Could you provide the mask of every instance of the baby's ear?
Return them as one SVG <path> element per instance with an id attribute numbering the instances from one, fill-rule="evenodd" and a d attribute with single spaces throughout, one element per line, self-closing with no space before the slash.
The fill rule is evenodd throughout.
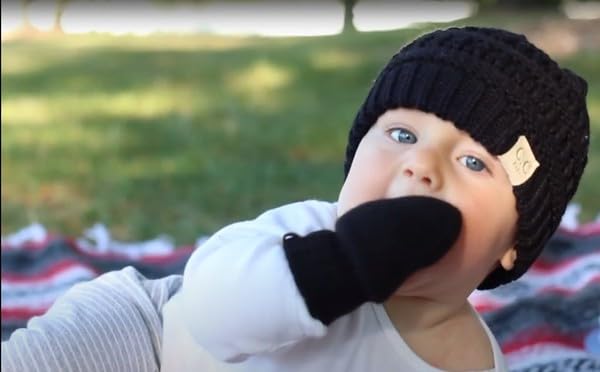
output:
<path id="1" fill-rule="evenodd" d="M 517 257 L 517 252 L 515 248 L 511 247 L 504 253 L 500 260 L 500 265 L 507 271 L 511 271 L 514 266 L 515 261 Z"/>

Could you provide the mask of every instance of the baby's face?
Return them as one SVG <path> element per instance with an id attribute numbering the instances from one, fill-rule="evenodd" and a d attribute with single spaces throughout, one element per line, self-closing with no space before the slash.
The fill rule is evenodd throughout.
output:
<path id="1" fill-rule="evenodd" d="M 383 113 L 362 140 L 357 150 L 351 168 L 338 198 L 338 216 L 367 201 L 413 195 L 424 195 L 444 200 L 457 207 L 462 213 L 463 227 L 459 238 L 448 254 L 432 266 L 421 271 L 409 278 L 402 287 L 409 292 L 447 286 L 469 289 L 478 284 L 513 245 L 517 219 L 516 202 L 507 174 L 496 156 L 492 155 L 465 132 L 459 130 L 450 122 L 442 120 L 435 115 L 412 109 L 397 108 Z M 402 247 L 402 236 L 411 231 L 398 231 L 399 249 L 418 249 L 418 247 Z M 435 223 L 435 215 L 430 223 Z"/>

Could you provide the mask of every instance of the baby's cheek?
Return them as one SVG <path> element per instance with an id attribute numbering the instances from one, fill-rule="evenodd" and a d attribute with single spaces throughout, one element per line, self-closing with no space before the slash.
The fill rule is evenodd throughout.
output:
<path id="1" fill-rule="evenodd" d="M 473 229 L 467 238 L 464 248 L 464 255 L 465 259 L 469 265 L 482 265 L 486 266 L 495 260 L 498 245 L 498 236 L 491 230 L 485 228 L 484 224 L 481 224 L 481 228 L 477 229 Z"/>

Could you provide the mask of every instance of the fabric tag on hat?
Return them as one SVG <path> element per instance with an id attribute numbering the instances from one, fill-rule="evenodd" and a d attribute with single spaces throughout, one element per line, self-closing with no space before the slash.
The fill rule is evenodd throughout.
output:
<path id="1" fill-rule="evenodd" d="M 517 186 L 523 184 L 533 175 L 535 171 L 540 165 L 536 158 L 526 137 L 520 135 L 518 139 L 515 143 L 506 153 L 498 156 L 499 159 L 508 176 L 510 181 L 513 186 Z"/>

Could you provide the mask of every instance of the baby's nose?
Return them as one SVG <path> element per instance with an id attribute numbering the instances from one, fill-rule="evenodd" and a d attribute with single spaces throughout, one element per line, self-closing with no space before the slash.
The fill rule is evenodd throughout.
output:
<path id="1" fill-rule="evenodd" d="M 404 168 L 403 174 L 407 177 L 411 178 L 414 177 L 418 180 L 422 182 L 424 184 L 429 187 L 431 187 L 434 182 L 433 180 L 432 182 L 432 177 L 424 172 L 417 172 L 420 174 L 416 175 L 414 170 L 410 168 L 406 168 L 405 170 Z"/>
<path id="2" fill-rule="evenodd" d="M 416 158 L 404 164 L 402 171 L 402 175 L 415 181 L 430 190 L 436 190 L 442 187 L 442 178 L 439 166 L 432 155 L 425 156 Z"/>

